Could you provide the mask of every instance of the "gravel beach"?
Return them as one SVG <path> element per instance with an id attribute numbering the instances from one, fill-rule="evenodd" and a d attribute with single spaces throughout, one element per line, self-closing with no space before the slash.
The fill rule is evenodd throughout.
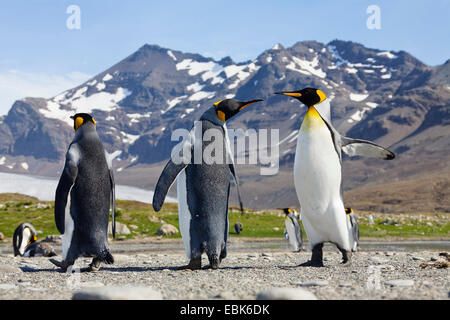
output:
<path id="1" fill-rule="evenodd" d="M 83 299 L 87 298 L 132 299 L 248 299 L 311 299 L 316 298 L 320 300 L 337 299 L 433 299 L 448 300 L 450 296 L 450 276 L 448 268 L 438 268 L 432 264 L 448 261 L 438 254 L 443 250 L 376 251 L 370 250 L 357 252 L 353 256 L 353 264 L 348 267 L 338 266 L 341 258 L 339 252 L 328 245 L 324 250 L 324 268 L 298 267 L 300 263 L 307 261 L 310 256 L 310 251 L 295 253 L 283 248 L 267 249 L 231 249 L 218 270 L 205 269 L 194 271 L 177 271 L 176 267 L 188 263 L 178 240 L 171 242 L 162 250 L 153 249 L 149 251 L 135 249 L 133 253 L 122 249 L 128 245 L 121 243 L 121 250 L 112 250 L 116 261 L 114 265 L 103 265 L 98 273 L 80 272 L 70 274 L 61 272 L 44 257 L 27 258 L 17 257 L 3 251 L 0 255 L 0 299 Z M 75 268 L 83 268 L 88 266 L 90 259 L 80 258 L 76 263 Z M 204 255 L 202 263 L 205 267 L 209 263 Z M 424 262 L 431 265 L 423 269 Z"/>

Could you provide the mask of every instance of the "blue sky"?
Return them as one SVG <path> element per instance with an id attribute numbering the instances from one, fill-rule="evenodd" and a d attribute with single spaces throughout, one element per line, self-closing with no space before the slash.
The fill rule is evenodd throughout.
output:
<path id="1" fill-rule="evenodd" d="M 219 0 L 164 1 L 138 0 L 121 1 L 39 0 L 18 0 L 0 3 L 0 115 L 7 112 L 14 100 L 27 96 L 49 97 L 79 84 L 116 63 L 147 43 L 187 52 L 194 52 L 219 59 L 230 55 L 236 62 L 254 58 L 263 51 L 278 43 L 286 47 L 303 40 L 316 40 L 320 42 L 328 42 L 334 39 L 351 40 L 372 48 L 391 50 L 405 50 L 427 64 L 436 65 L 444 63 L 450 56 L 450 0 L 408 1 L 363 1 L 311 1 Z M 369 16 L 366 12 L 368 5 L 379 5 L 381 12 L 381 30 L 369 30 L 365 24 Z M 66 11 L 69 5 L 79 5 L 81 12 L 81 30 L 69 30 L 65 24 L 70 15 Z"/>

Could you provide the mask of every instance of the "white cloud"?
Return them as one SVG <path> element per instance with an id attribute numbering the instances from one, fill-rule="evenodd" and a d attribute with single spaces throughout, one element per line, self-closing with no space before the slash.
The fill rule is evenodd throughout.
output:
<path id="1" fill-rule="evenodd" d="M 50 98 L 64 91 L 77 86 L 89 79 L 92 76 L 78 71 L 74 71 L 67 74 L 62 75 L 39 73 L 31 73 L 13 69 L 4 72 L 0 72 L 0 115 L 3 115 L 7 113 L 15 101 L 27 97 L 37 97 Z"/>

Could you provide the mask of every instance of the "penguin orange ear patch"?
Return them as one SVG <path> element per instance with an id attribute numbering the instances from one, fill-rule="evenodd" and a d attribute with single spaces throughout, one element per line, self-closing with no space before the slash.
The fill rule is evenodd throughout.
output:
<path id="1" fill-rule="evenodd" d="M 220 120 L 222 120 L 224 122 L 226 121 L 225 117 L 225 113 L 223 111 L 219 110 L 218 109 L 217 114 Z"/>
<path id="2" fill-rule="evenodd" d="M 84 119 L 81 117 L 76 117 L 75 122 L 75 130 L 79 130 L 77 129 L 84 123 Z"/>

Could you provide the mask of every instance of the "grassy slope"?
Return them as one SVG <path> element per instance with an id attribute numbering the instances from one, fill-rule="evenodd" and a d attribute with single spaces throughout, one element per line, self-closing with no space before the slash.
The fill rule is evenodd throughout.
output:
<path id="1" fill-rule="evenodd" d="M 445 213 L 389 214 L 385 214 L 356 211 L 362 238 L 366 237 L 383 239 L 388 237 L 419 238 L 450 238 L 450 215 Z M 41 231 L 39 238 L 52 234 L 58 234 L 54 221 L 53 213 L 54 207 L 53 202 L 43 202 L 31 197 L 15 194 L 0 194 L 0 231 L 7 237 L 12 237 L 14 230 L 20 223 L 29 222 L 33 224 L 37 230 Z M 125 238 L 156 236 L 156 231 L 164 222 L 174 225 L 178 228 L 177 204 L 166 203 L 160 213 L 155 213 L 150 205 L 134 201 L 119 201 L 117 203 L 117 221 L 126 224 L 132 232 Z M 234 237 L 233 225 L 238 221 L 242 222 L 244 229 L 240 236 L 247 237 L 283 237 L 284 223 L 284 215 L 279 211 L 251 211 L 243 215 L 233 207 L 229 214 L 230 226 L 230 236 Z M 401 226 L 379 224 L 387 219 L 401 223 Z M 370 227 L 368 218 L 369 214 L 373 215 L 376 222 Z M 180 234 L 170 237 L 179 238 Z"/>

